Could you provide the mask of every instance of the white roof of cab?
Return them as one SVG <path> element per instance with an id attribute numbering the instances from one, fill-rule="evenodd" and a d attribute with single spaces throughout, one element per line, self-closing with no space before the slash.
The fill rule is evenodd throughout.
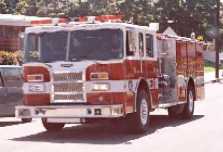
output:
<path id="1" fill-rule="evenodd" d="M 76 25 L 77 24 L 69 25 L 69 24 L 65 26 L 39 26 L 26 28 L 26 33 L 39 33 L 48 32 L 65 31 L 83 30 L 85 29 L 87 30 L 100 29 L 108 28 L 115 29 L 130 29 L 139 31 L 143 31 L 148 30 L 146 31 L 156 32 L 155 30 L 153 31 L 148 27 L 146 26 L 142 26 L 130 24 L 124 23 L 108 23 L 104 22 L 106 23 L 102 23 L 88 24 L 84 23 Z"/>

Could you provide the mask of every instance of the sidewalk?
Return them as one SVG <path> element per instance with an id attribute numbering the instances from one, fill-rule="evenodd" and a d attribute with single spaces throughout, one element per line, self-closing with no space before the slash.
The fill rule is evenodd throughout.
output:
<path id="1" fill-rule="evenodd" d="M 204 76 L 204 80 L 205 84 L 208 83 L 216 82 L 215 76 L 215 72 L 208 72 L 210 73 L 205 73 Z M 223 75 L 222 77 L 223 71 L 223 70 L 220 70 L 219 75 L 219 79 L 222 80 L 223 80 Z"/>

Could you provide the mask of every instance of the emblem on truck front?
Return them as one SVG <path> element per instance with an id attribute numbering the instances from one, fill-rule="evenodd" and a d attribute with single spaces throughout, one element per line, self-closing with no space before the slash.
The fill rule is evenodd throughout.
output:
<path id="1" fill-rule="evenodd" d="M 61 67 L 72 67 L 74 65 L 72 64 L 61 64 Z"/>

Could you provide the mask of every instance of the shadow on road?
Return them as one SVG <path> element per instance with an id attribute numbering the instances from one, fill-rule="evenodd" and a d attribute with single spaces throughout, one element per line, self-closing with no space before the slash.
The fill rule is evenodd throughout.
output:
<path id="1" fill-rule="evenodd" d="M 151 118 L 151 124 L 150 131 L 144 134 L 140 135 L 128 134 L 124 131 L 122 127 L 112 127 L 108 125 L 102 125 L 97 124 L 93 125 L 82 125 L 71 127 L 67 127 L 61 131 L 59 132 L 42 132 L 37 134 L 19 138 L 12 139 L 10 140 L 17 141 L 23 141 L 42 142 L 63 143 L 79 143 L 100 144 L 119 144 L 123 143 L 127 144 L 131 144 L 131 140 L 137 139 L 146 135 L 154 133 L 158 130 L 167 127 L 176 127 L 180 125 L 201 119 L 204 115 L 195 115 L 192 120 L 184 120 L 172 119 L 170 118 L 166 115 L 152 115 Z"/>
<path id="2" fill-rule="evenodd" d="M 0 127 L 12 126 L 13 125 L 23 124 L 25 122 L 19 121 L 0 121 Z"/>

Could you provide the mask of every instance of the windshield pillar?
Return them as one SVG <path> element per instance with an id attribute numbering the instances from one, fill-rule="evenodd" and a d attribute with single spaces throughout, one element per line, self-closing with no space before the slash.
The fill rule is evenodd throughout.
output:
<path id="1" fill-rule="evenodd" d="M 68 32 L 68 34 L 67 38 L 68 36 L 67 40 L 66 53 L 66 61 L 69 61 L 69 58 L 70 46 L 71 32 Z"/>
<path id="2" fill-rule="evenodd" d="M 39 35 L 38 36 L 38 43 L 37 41 L 38 45 L 37 50 L 39 54 L 39 58 L 40 57 L 42 56 L 42 51 L 41 47 L 42 49 L 41 45 L 42 47 L 41 40 L 41 39 Z"/>

